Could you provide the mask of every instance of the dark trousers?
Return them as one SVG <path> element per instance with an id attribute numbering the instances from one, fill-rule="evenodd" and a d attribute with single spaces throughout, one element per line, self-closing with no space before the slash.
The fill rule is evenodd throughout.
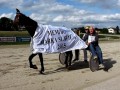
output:
<path id="1" fill-rule="evenodd" d="M 76 49 L 75 52 L 75 59 L 78 60 L 79 60 L 79 49 Z"/>
<path id="2" fill-rule="evenodd" d="M 66 54 L 66 58 L 65 62 L 66 66 L 67 67 L 71 65 L 72 58 L 73 56 L 72 51 L 67 51 Z"/>

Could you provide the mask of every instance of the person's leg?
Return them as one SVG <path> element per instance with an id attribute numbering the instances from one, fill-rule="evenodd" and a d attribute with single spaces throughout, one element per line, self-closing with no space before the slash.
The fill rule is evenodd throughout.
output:
<path id="1" fill-rule="evenodd" d="M 79 49 L 78 49 L 76 50 L 75 51 L 75 59 L 79 60 Z"/>
<path id="2" fill-rule="evenodd" d="M 96 53 L 95 49 L 92 43 L 91 45 L 90 43 L 89 48 L 90 52 L 91 52 L 93 57 L 96 56 L 97 56 Z"/>
<path id="3" fill-rule="evenodd" d="M 70 67 L 72 59 L 73 56 L 72 51 L 66 51 L 68 52 L 64 52 L 66 53 L 66 57 L 65 64 L 66 68 L 67 68 L 69 64 Z M 68 62 L 69 62 L 69 63 L 68 64 Z"/>
<path id="4" fill-rule="evenodd" d="M 103 57 L 101 48 L 98 46 L 95 47 L 96 51 L 99 61 L 100 64 L 103 64 Z"/>
<path id="5" fill-rule="evenodd" d="M 76 49 L 75 52 L 75 59 L 72 61 L 76 61 L 79 60 L 79 49 Z"/>
<path id="6" fill-rule="evenodd" d="M 69 51 L 69 55 L 67 56 L 69 56 L 68 61 L 69 62 L 68 65 L 71 66 L 71 63 L 73 55 L 72 51 Z"/>
<path id="7" fill-rule="evenodd" d="M 84 60 L 86 63 L 87 59 L 87 50 L 84 49 L 83 51 L 84 55 Z"/>
<path id="8" fill-rule="evenodd" d="M 69 51 L 65 52 L 66 53 L 65 64 L 66 69 L 68 67 L 68 63 Z"/>

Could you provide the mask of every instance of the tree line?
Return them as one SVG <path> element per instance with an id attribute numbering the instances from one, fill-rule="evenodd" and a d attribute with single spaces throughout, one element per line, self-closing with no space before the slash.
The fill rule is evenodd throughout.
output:
<path id="1" fill-rule="evenodd" d="M 104 34 L 108 34 L 109 32 L 108 33 L 108 28 L 97 28 L 96 26 L 95 30 L 99 33 Z M 85 33 L 85 28 L 83 27 L 80 27 L 76 28 L 72 28 L 72 30 L 78 30 L 82 33 Z M 116 30 L 116 34 L 119 34 L 120 32 L 119 26 L 116 26 L 116 27 L 112 29 Z"/>
<path id="2" fill-rule="evenodd" d="M 18 31 L 19 30 L 17 26 L 18 25 L 14 25 L 13 23 L 13 19 L 12 21 L 10 18 L 5 17 L 1 17 L 0 20 L 0 31 Z"/>
<path id="3" fill-rule="evenodd" d="M 22 29 L 23 30 L 25 30 L 25 28 L 21 27 L 22 28 L 18 28 L 18 26 L 14 24 L 13 25 L 13 20 L 9 18 L 5 17 L 1 17 L 0 20 L 0 31 L 18 31 Z M 108 33 L 108 28 L 104 28 L 100 29 L 101 28 L 95 28 L 95 30 L 101 33 L 106 34 Z M 84 27 L 80 27 L 76 28 L 72 28 L 72 30 L 80 30 L 81 33 L 85 33 L 85 31 Z M 118 27 L 114 28 L 116 31 L 116 33 L 119 33 L 119 26 L 116 26 Z"/>

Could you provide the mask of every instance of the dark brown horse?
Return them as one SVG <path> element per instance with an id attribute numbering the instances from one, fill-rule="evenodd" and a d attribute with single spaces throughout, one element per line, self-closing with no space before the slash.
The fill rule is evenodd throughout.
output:
<path id="1" fill-rule="evenodd" d="M 18 26 L 25 26 L 26 30 L 27 30 L 31 37 L 33 37 L 36 29 L 38 27 L 38 23 L 30 18 L 21 13 L 17 8 L 16 11 L 16 15 L 14 20 L 14 24 L 16 24 Z M 37 69 L 37 66 L 35 65 L 33 65 L 32 60 L 34 56 L 39 55 L 39 57 L 41 64 L 41 68 L 40 73 L 42 74 L 44 72 L 44 68 L 43 57 L 42 53 L 33 54 L 33 53 L 29 56 L 29 60 L 30 68 Z M 70 66 L 71 65 L 72 55 L 72 51 L 68 51 L 67 53 L 66 51 L 67 56 L 65 62 L 66 67 Z M 71 58 L 68 59 L 69 56 Z M 69 63 L 68 62 L 69 59 Z"/>

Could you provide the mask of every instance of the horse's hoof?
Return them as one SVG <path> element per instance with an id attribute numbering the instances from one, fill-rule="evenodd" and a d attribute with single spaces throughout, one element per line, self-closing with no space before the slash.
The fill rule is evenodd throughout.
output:
<path id="1" fill-rule="evenodd" d="M 33 66 L 30 66 L 30 68 L 37 69 L 39 68 L 35 65 L 31 65 Z"/>

